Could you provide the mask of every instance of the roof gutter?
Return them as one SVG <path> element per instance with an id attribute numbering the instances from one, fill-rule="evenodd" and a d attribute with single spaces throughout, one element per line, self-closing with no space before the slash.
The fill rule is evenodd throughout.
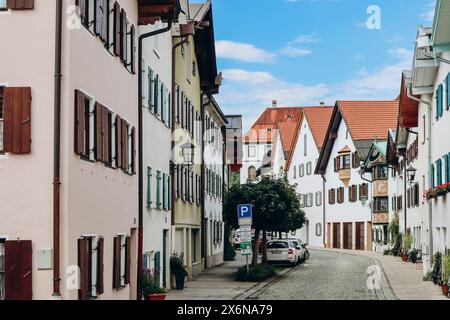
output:
<path id="1" fill-rule="evenodd" d="M 143 42 L 144 40 L 157 35 L 170 31 L 172 27 L 172 20 L 169 20 L 167 26 L 161 29 L 146 33 L 139 36 L 138 45 L 138 124 L 138 142 L 139 146 L 138 151 L 139 173 L 139 192 L 138 196 L 139 200 L 139 210 L 138 215 L 139 219 L 138 242 L 138 249 L 137 292 L 138 301 L 142 299 L 141 292 L 142 269 L 143 263 L 143 129 L 142 92 L 142 83 L 143 79 L 142 74 L 142 64 Z"/>

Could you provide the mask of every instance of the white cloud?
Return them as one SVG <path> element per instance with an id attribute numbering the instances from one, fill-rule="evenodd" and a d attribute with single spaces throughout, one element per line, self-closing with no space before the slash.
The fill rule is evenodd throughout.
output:
<path id="1" fill-rule="evenodd" d="M 427 21 L 427 22 L 431 22 L 434 20 L 435 8 L 435 2 L 432 2 L 427 5 L 428 9 L 429 10 L 421 14 L 421 18 Z"/>
<path id="2" fill-rule="evenodd" d="M 275 61 L 276 55 L 267 51 L 263 49 L 258 48 L 251 44 L 236 42 L 225 40 L 221 40 L 216 42 L 216 53 L 219 58 L 229 59 L 247 62 L 262 63 L 272 63 Z"/>
<path id="3" fill-rule="evenodd" d="M 354 78 L 335 84 L 325 84 L 307 85 L 296 82 L 290 82 L 280 79 L 266 71 L 251 71 L 239 69 L 228 69 L 223 71 L 224 83 L 217 98 L 222 108 L 228 113 L 242 114 L 244 118 L 244 128 L 248 129 L 264 109 L 271 105 L 271 100 L 276 99 L 280 106 L 294 106 L 317 105 L 321 100 L 332 106 L 336 100 L 395 99 L 399 93 L 401 75 L 402 71 L 411 67 L 413 52 L 403 48 L 393 48 L 387 52 L 395 62 L 387 65 L 381 66 L 374 70 L 362 68 L 356 72 Z"/>
<path id="4" fill-rule="evenodd" d="M 306 56 L 312 54 L 312 51 L 308 49 L 299 48 L 291 46 L 286 46 L 280 50 L 280 53 L 289 57 L 301 57 Z"/>
<path id="5" fill-rule="evenodd" d="M 305 35 L 300 35 L 288 43 L 288 45 L 301 44 L 306 44 L 317 43 L 322 42 L 322 39 L 313 34 L 303 34 Z"/>

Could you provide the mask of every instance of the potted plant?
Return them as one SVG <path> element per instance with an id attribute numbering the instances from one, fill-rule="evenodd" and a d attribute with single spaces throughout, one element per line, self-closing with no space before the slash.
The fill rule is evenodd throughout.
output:
<path id="1" fill-rule="evenodd" d="M 449 285 L 448 287 L 450 275 L 450 256 L 448 255 L 447 255 L 443 257 L 442 262 L 442 291 L 445 296 L 448 297 L 449 289 Z"/>
<path id="2" fill-rule="evenodd" d="M 144 270 L 142 277 L 142 294 L 145 300 L 156 301 L 161 301 L 166 300 L 167 289 L 161 287 L 159 279 L 156 272 L 154 273 L 150 270 Z"/>
<path id="3" fill-rule="evenodd" d="M 420 260 L 420 254 L 419 250 L 415 249 L 411 249 L 408 253 L 408 261 L 415 263 Z"/>
<path id="4" fill-rule="evenodd" d="M 413 240 L 411 235 L 410 233 L 406 233 L 403 237 L 402 250 L 402 261 L 407 262 L 408 260 L 408 253 L 411 249 L 412 244 Z"/>
<path id="5" fill-rule="evenodd" d="M 432 280 L 435 285 L 439 284 L 440 286 L 441 282 L 441 274 L 442 258 L 442 254 L 439 252 L 438 252 L 434 255 L 433 260 L 433 266 L 432 270 L 431 275 Z"/>
<path id="6" fill-rule="evenodd" d="M 183 254 L 179 255 L 175 254 L 171 257 L 170 262 L 172 276 L 173 274 L 175 278 L 176 288 L 178 290 L 182 290 L 184 289 L 185 279 L 188 275 L 187 268 L 184 264 Z"/>

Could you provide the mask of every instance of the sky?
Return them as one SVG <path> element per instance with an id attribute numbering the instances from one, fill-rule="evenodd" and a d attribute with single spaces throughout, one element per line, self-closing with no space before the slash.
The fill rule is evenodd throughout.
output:
<path id="1" fill-rule="evenodd" d="M 401 71 L 411 68 L 417 25 L 431 25 L 434 13 L 435 0 L 234 0 L 212 0 L 213 9 L 217 60 L 219 71 L 223 72 L 223 84 L 216 98 L 225 114 L 243 114 L 244 129 L 249 128 L 266 107 L 271 105 L 273 100 L 278 100 L 278 106 L 304 106 L 317 105 L 322 101 L 331 106 L 337 100 L 394 99 L 399 95 Z"/>

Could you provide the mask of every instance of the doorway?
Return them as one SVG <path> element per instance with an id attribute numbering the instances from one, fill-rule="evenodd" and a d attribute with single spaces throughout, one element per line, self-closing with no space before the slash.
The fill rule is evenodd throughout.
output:
<path id="1" fill-rule="evenodd" d="M 344 223 L 343 228 L 344 226 L 343 235 L 343 248 L 346 249 L 351 250 L 352 248 L 353 238 L 352 227 L 352 223 Z"/>
<path id="2" fill-rule="evenodd" d="M 364 250 L 364 222 L 355 222 L 356 230 L 355 241 L 356 239 L 355 248 L 357 250 Z"/>
<path id="3" fill-rule="evenodd" d="M 341 233 L 340 229 L 341 225 L 340 223 L 333 223 L 333 248 L 338 249 L 342 248 L 341 247 L 340 240 Z"/>

